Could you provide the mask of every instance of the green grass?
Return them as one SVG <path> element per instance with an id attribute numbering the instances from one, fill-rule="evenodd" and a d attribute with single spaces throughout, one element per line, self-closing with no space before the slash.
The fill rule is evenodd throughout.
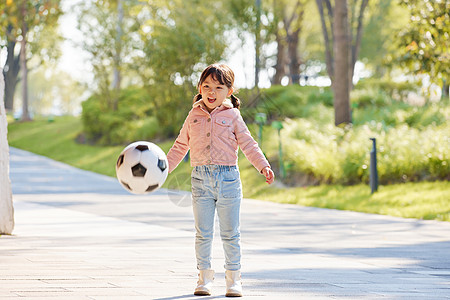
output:
<path id="1" fill-rule="evenodd" d="M 240 166 L 243 184 L 244 195 L 247 197 L 274 202 L 316 207 L 371 213 L 407 218 L 425 219 L 430 220 L 450 221 L 450 182 L 444 181 L 407 183 L 379 186 L 378 192 L 371 194 L 369 185 L 361 184 L 349 186 L 337 185 L 322 185 L 316 186 L 284 188 L 275 184 L 270 186 L 266 184 L 261 184 L 261 177 L 245 159 L 240 159 Z"/>
<path id="2" fill-rule="evenodd" d="M 450 221 L 450 185 L 449 181 L 410 183 L 380 186 L 379 191 L 371 196 L 369 186 L 363 184 L 351 186 L 333 185 L 326 185 L 306 187 L 282 188 L 276 184 L 268 186 L 263 178 L 242 154 L 239 161 L 245 197 L 277 202 L 335 209 L 356 211 L 410 218 Z M 79 118 L 69 117 L 57 117 L 54 122 L 50 122 L 46 119 L 38 119 L 32 122 L 11 122 L 8 128 L 9 132 L 8 139 L 11 146 L 30 151 L 84 169 L 110 176 L 115 176 L 115 163 L 118 156 L 124 146 L 94 146 L 76 143 L 75 139 L 82 130 Z M 168 178 L 163 187 L 175 189 L 190 190 L 190 163 L 182 162 L 179 166 Z M 157 143 L 166 153 L 172 145 L 173 140 Z"/>

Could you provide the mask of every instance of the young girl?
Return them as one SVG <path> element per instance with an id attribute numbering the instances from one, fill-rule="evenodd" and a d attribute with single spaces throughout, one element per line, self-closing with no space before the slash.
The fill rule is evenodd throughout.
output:
<path id="1" fill-rule="evenodd" d="M 274 174 L 268 162 L 250 133 L 239 111 L 240 100 L 233 95 L 234 72 L 226 65 L 220 64 L 214 64 L 207 67 L 202 73 L 197 87 L 199 93 L 194 98 L 193 107 L 189 113 L 174 144 L 168 153 L 169 172 L 173 171 L 184 157 L 189 149 L 191 150 L 191 164 L 193 168 L 191 180 L 193 208 L 196 232 L 195 248 L 199 278 L 194 295 L 211 295 L 211 289 L 214 276 L 214 272 L 211 268 L 211 249 L 213 238 L 215 210 L 219 218 L 220 233 L 223 244 L 225 259 L 226 296 L 233 297 L 242 297 L 242 291 L 240 275 L 240 261 L 241 257 L 240 242 L 240 205 L 242 197 L 242 191 L 239 171 L 237 165 L 239 146 L 247 158 L 259 172 L 266 177 L 266 182 L 270 184 L 274 181 Z"/>

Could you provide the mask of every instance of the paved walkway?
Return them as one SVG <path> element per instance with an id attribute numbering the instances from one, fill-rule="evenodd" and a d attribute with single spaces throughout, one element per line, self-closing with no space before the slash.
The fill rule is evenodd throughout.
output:
<path id="1" fill-rule="evenodd" d="M 14 195 L 16 227 L 13 236 L 0 236 L 0 299 L 137 299 L 199 299 L 224 298 L 225 287 L 223 265 L 223 254 L 219 237 L 215 237 L 213 265 L 217 273 L 215 287 L 212 297 L 197 297 L 192 295 L 196 279 L 193 241 L 194 237 L 191 207 L 184 207 L 173 203 L 185 203 L 189 195 L 181 192 L 162 190 L 147 196 L 135 196 L 124 191 L 115 179 L 76 169 L 60 163 L 16 149 L 11 149 L 11 177 Z M 383 216 L 278 204 L 245 199 L 242 206 L 242 231 L 244 299 L 450 299 L 450 223 L 404 219 Z"/>

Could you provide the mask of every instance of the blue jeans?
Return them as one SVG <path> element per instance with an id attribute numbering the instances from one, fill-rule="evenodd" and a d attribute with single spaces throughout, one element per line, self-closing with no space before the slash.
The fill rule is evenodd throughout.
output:
<path id="1" fill-rule="evenodd" d="M 195 246 L 197 262 L 197 269 L 202 270 L 211 268 L 211 250 L 214 232 L 214 222 L 216 208 L 219 221 L 219 227 L 225 255 L 225 269 L 235 271 L 241 268 L 240 261 L 241 257 L 240 242 L 240 206 L 242 195 L 242 190 L 239 171 L 236 166 L 204 165 L 193 168 L 191 181 L 192 185 L 192 195 L 196 234 Z"/>

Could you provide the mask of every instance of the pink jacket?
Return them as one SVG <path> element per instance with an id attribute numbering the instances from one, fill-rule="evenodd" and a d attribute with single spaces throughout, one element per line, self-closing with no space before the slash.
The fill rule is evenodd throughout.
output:
<path id="1" fill-rule="evenodd" d="M 176 140 L 167 155 L 169 166 L 169 173 L 174 170 L 185 156 L 188 150 L 191 149 L 190 156 L 191 162 L 191 166 L 196 166 L 213 164 L 218 165 L 237 165 L 238 157 L 238 145 L 247 158 L 257 170 L 261 172 L 264 167 L 271 167 L 260 149 L 257 143 L 252 137 L 238 109 L 234 108 L 230 100 L 226 99 L 222 104 L 210 113 L 206 109 L 206 107 L 202 100 L 195 102 L 184 123 Z"/>

